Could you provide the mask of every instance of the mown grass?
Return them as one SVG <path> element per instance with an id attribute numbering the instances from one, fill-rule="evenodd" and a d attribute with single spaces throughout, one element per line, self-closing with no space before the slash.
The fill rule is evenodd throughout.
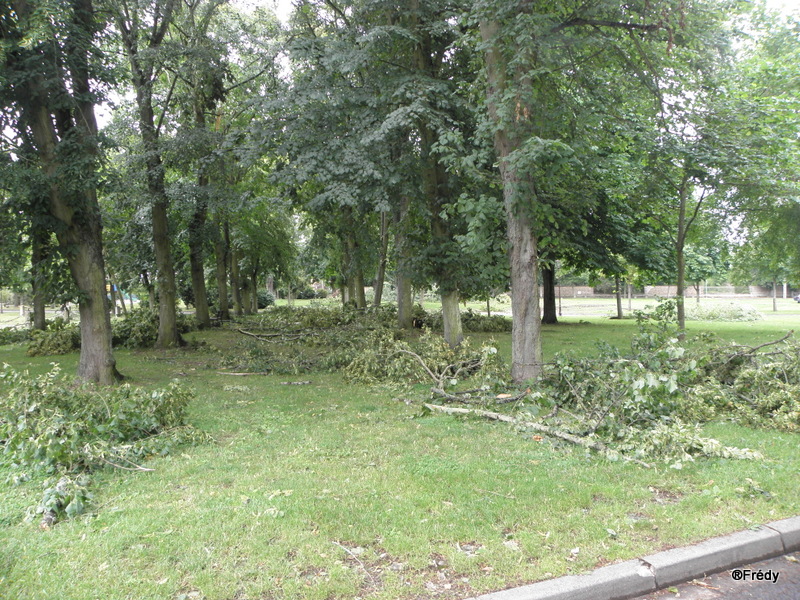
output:
<path id="1" fill-rule="evenodd" d="M 708 425 L 707 432 L 725 443 L 761 450 L 764 461 L 702 460 L 676 470 L 665 467 L 651 469 L 601 460 L 578 449 L 516 432 L 501 424 L 442 416 L 422 416 L 405 391 L 348 384 L 337 374 L 240 377 L 220 374 L 222 361 L 237 352 L 237 333 L 216 331 L 192 334 L 208 345 L 198 350 L 117 352 L 118 363 L 132 383 L 152 387 L 176 377 L 197 390 L 189 420 L 214 436 L 216 442 L 147 461 L 151 474 L 107 470 L 94 475 L 94 512 L 44 531 L 22 518 L 41 493 L 41 477 L 15 487 L 0 483 L 0 596 L 16 600 L 155 599 L 369 599 L 459 598 L 587 569 L 791 515 L 800 511 L 796 488 L 800 467 L 797 435 L 752 430 L 727 423 Z M 634 322 L 571 318 L 545 331 L 546 356 L 565 349 L 590 355 L 595 340 L 627 347 Z M 701 326 L 743 343 L 757 343 L 778 337 L 793 324 L 787 322 Z M 2 347 L 0 360 L 35 372 L 46 371 L 52 358 L 27 358 L 19 347 Z M 57 358 L 67 372 L 75 368 L 76 354 Z M 503 353 L 510 353 L 508 335 L 494 335 Z M 0 468 L 2 480 L 13 471 L 7 466 Z M 304 385 L 283 385 L 290 381 L 311 381 Z"/>

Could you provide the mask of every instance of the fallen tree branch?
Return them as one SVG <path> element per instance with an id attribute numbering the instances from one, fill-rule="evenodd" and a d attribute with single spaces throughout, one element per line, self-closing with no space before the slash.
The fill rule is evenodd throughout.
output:
<path id="1" fill-rule="evenodd" d="M 617 457 L 617 453 L 601 442 L 594 440 L 588 440 L 550 427 L 542 424 L 528 421 L 522 421 L 511 416 L 500 413 L 490 411 L 443 406 L 426 403 L 423 405 L 430 410 L 455 415 L 473 415 L 525 427 L 568 442 L 577 445 L 590 449 L 608 458 L 612 459 Z M 647 468 L 652 466 L 640 460 L 625 457 L 626 459 Z"/>
<path id="2" fill-rule="evenodd" d="M 218 375 L 241 376 L 246 376 L 259 375 L 263 376 L 270 375 L 270 372 L 217 372 Z"/>
<path id="3" fill-rule="evenodd" d="M 259 340 L 260 341 L 270 342 L 275 341 L 293 341 L 309 337 L 317 336 L 319 333 L 312 331 L 307 331 L 281 332 L 265 334 L 258 334 L 250 332 L 237 328 L 236 330 L 240 333 Z"/>
<path id="4" fill-rule="evenodd" d="M 794 332 L 793 330 L 788 332 L 785 336 L 780 339 L 773 341 L 764 343 L 754 347 L 740 346 L 736 347 L 743 348 L 748 348 L 731 356 L 730 360 L 734 357 L 739 356 L 743 356 L 748 354 L 752 354 L 763 348 L 771 346 L 780 344 L 788 339 L 793 336 Z"/>

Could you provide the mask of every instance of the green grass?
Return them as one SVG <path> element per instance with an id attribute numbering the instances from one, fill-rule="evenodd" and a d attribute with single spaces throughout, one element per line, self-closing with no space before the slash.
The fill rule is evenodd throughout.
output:
<path id="1" fill-rule="evenodd" d="M 582 450 L 519 434 L 502 424 L 443 416 L 418 417 L 419 409 L 402 401 L 406 396 L 394 389 L 348 384 L 337 374 L 238 377 L 219 374 L 222 359 L 236 351 L 236 333 L 214 331 L 191 334 L 209 345 L 201 350 L 117 352 L 118 365 L 134 384 L 153 387 L 177 377 L 197 391 L 189 420 L 214 436 L 216 442 L 147 461 L 153 473 L 102 472 L 94 476 L 95 512 L 43 531 L 23 519 L 27 507 L 36 503 L 41 492 L 41 478 L 14 487 L 0 483 L 0 597 L 18 600 L 159 599 L 369 599 L 460 598 L 587 569 L 792 515 L 800 511 L 796 485 L 800 473 L 799 436 L 714 423 L 706 431 L 725 443 L 759 449 L 767 458 L 758 462 L 707 460 L 686 464 L 681 471 L 662 467 L 650 470 L 590 457 Z M 595 317 L 572 317 L 544 330 L 545 355 L 566 349 L 590 355 L 595 340 L 626 347 L 635 323 Z M 697 326 L 748 344 L 774 339 L 800 321 L 800 314 L 781 321 Z M 0 361 L 43 373 L 54 359 L 71 372 L 78 356 L 28 358 L 19 347 L 0 347 Z M 746 478 L 753 479 L 773 496 L 748 493 Z M 494 335 L 504 353 L 511 354 L 508 335 Z M 281 385 L 292 380 L 311 380 L 310 385 Z M 11 473 L 10 467 L 0 467 L 0 482 Z"/>

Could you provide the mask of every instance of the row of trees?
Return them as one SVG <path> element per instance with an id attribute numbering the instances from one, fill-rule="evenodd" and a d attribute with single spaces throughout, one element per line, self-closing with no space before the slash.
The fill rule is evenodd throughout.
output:
<path id="1" fill-rule="evenodd" d="M 267 275 L 290 287 L 301 269 L 340 288 L 344 300 L 366 308 L 365 284 L 373 281 L 378 305 L 389 273 L 396 289 L 399 327 L 411 326 L 411 287 L 434 286 L 441 294 L 445 339 L 453 346 L 462 340 L 459 301 L 510 288 L 514 318 L 512 378 L 519 381 L 539 376 L 541 365 L 540 322 L 555 318 L 555 263 L 623 279 L 633 271 L 665 274 L 673 263 L 680 297 L 686 284 L 686 247 L 713 249 L 731 222 L 755 250 L 751 267 L 766 261 L 800 273 L 800 252 L 781 245 L 799 221 L 795 217 L 797 77 L 792 76 L 799 43 L 791 21 L 733 0 L 665 0 L 658 2 L 487 0 L 305 0 L 297 2 L 287 27 L 266 11 L 243 12 L 218 0 L 17 0 L 0 11 L 0 48 L 4 142 L 4 211 L 0 227 L 23 235 L 27 250 L 10 241 L 2 259 L 12 265 L 28 254 L 41 297 L 65 286 L 57 265 L 66 260 L 80 301 L 82 329 L 81 377 L 108 383 L 118 377 L 111 352 L 105 281 L 142 284 L 159 310 L 159 347 L 179 344 L 175 308 L 181 283 L 202 327 L 210 323 L 209 296 L 222 316 L 247 310 Z M 99 133 L 93 111 L 100 102 L 114 106 L 111 123 Z"/>

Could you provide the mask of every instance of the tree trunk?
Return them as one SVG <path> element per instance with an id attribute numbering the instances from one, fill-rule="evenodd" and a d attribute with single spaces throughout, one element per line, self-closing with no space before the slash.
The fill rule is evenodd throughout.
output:
<path id="1" fill-rule="evenodd" d="M 124 294 L 120 288 L 114 283 L 115 279 L 111 278 L 110 280 L 112 284 L 112 290 L 115 290 L 120 302 L 121 312 L 127 316 L 128 312 L 127 305 L 126 307 Z"/>
<path id="2" fill-rule="evenodd" d="M 367 305 L 366 301 L 364 276 L 363 271 L 363 267 L 359 264 L 357 267 L 353 277 L 353 283 L 355 291 L 356 308 L 360 310 L 365 310 Z"/>
<path id="3" fill-rule="evenodd" d="M 620 275 L 615 275 L 615 293 L 617 313 L 617 319 L 623 319 L 624 316 L 622 306 L 622 284 Z"/>
<path id="4" fill-rule="evenodd" d="M 246 315 L 253 315 L 252 306 L 252 294 L 251 283 L 246 275 L 241 275 L 240 283 L 241 285 L 241 298 L 242 312 Z"/>
<path id="5" fill-rule="evenodd" d="M 159 131 L 154 118 L 153 97 L 153 88 L 156 78 L 152 56 L 163 40 L 171 21 L 175 0 L 166 0 L 159 15 L 162 19 L 147 34 L 147 53 L 140 52 L 142 44 L 139 15 L 126 13 L 115 14 L 118 29 L 129 60 L 132 83 L 135 93 L 138 112 L 139 130 L 144 154 L 148 194 L 152 202 L 151 210 L 158 296 L 159 324 L 156 348 L 172 347 L 184 343 L 177 330 L 177 298 L 175 276 L 170 245 L 168 219 L 168 200 L 165 189 L 164 170 L 160 152 Z"/>
<path id="6" fill-rule="evenodd" d="M 195 316 L 199 329 L 210 327 L 210 317 L 205 280 L 204 259 L 203 253 L 204 233 L 207 212 L 205 202 L 198 200 L 189 225 L 188 238 L 191 278 L 195 310 Z M 201 186 L 205 179 L 201 176 L 200 180 Z"/>
<path id="7" fill-rule="evenodd" d="M 251 275 L 252 301 L 252 313 L 257 314 L 259 309 L 258 302 L 258 271 L 253 271 Z"/>
<path id="8" fill-rule="evenodd" d="M 488 114 L 495 127 L 494 144 L 498 157 L 504 198 L 509 246 L 512 309 L 512 378 L 516 383 L 540 377 L 542 367 L 541 337 L 541 324 L 539 303 L 537 242 L 529 216 L 521 207 L 521 194 L 523 190 L 536 200 L 530 182 L 524 182 L 508 159 L 509 155 L 520 146 L 520 140 L 508 134 L 516 130 L 500 116 L 498 109 L 506 90 L 506 65 L 504 56 L 496 45 L 489 45 L 486 52 Z M 495 44 L 499 29 L 498 23 L 494 21 L 480 22 L 480 32 L 484 43 Z"/>
<path id="9" fill-rule="evenodd" d="M 558 324 L 557 313 L 556 297 L 555 290 L 555 266 L 542 266 L 542 273 L 543 295 L 543 314 L 541 322 L 544 324 Z"/>
<path id="10" fill-rule="evenodd" d="M 690 224 L 687 220 L 687 207 L 690 191 L 690 177 L 688 173 L 688 165 L 684 165 L 684 174 L 678 189 L 679 197 L 678 224 L 677 234 L 675 240 L 677 267 L 677 288 L 676 293 L 678 326 L 679 330 L 679 339 L 685 339 L 685 304 L 686 270 L 685 249 L 686 237 Z"/>
<path id="11" fill-rule="evenodd" d="M 241 288 L 241 282 L 239 262 L 239 251 L 233 247 L 230 252 L 230 283 L 233 302 L 233 307 L 235 315 L 239 317 L 243 315 L 243 310 Z"/>
<path id="12" fill-rule="evenodd" d="M 156 310 L 157 306 L 157 301 L 155 289 L 148 275 L 147 271 L 142 271 L 141 275 L 142 283 L 146 290 L 148 294 L 148 303 L 150 310 Z"/>
<path id="13" fill-rule="evenodd" d="M 512 381 L 521 382 L 540 377 L 542 368 L 541 328 L 538 281 L 538 263 L 536 251 L 536 242 L 528 216 L 514 209 L 512 197 L 516 175 L 505 161 L 501 164 L 501 176 L 503 180 L 503 192 L 505 198 L 510 261 L 512 321 Z"/>
<path id="14" fill-rule="evenodd" d="M 411 280 L 407 273 L 411 258 L 410 247 L 404 231 L 404 226 L 410 206 L 410 199 L 407 195 L 400 198 L 399 210 L 395 215 L 395 250 L 397 254 L 395 274 L 395 284 L 397 299 L 397 308 L 398 328 L 407 330 L 413 328 L 413 297 Z"/>
<path id="15" fill-rule="evenodd" d="M 627 293 L 628 303 L 628 308 L 629 312 L 632 312 L 632 304 L 633 290 L 633 286 L 630 282 L 626 282 Z"/>
<path id="16" fill-rule="evenodd" d="M 157 272 L 159 318 L 158 336 L 156 343 L 156 348 L 165 348 L 174 347 L 182 344 L 182 340 L 178 332 L 177 323 L 177 293 L 168 230 L 168 207 L 166 199 L 155 202 L 152 208 L 153 235 Z M 150 190 L 155 193 L 155 188 Z"/>
<path id="17" fill-rule="evenodd" d="M 446 342 L 451 348 L 455 348 L 462 342 L 464 338 L 461 319 L 460 317 L 459 294 L 457 290 L 451 290 L 440 294 L 442 306 L 443 322 L 443 326 L 444 330 L 443 335 Z"/>
<path id="18" fill-rule="evenodd" d="M 772 287 L 772 296 L 773 312 L 777 312 L 777 282 L 773 280 Z"/>
<path id="19" fill-rule="evenodd" d="M 374 293 L 373 306 L 380 307 L 382 300 L 388 256 L 389 229 L 388 224 L 388 217 L 386 211 L 380 212 L 380 249 L 378 266 L 374 286 Z"/>
<path id="20" fill-rule="evenodd" d="M 218 297 L 218 310 L 217 314 L 219 318 L 226 321 L 230 320 L 230 315 L 228 303 L 228 286 L 227 279 L 228 275 L 229 249 L 229 238 L 228 225 L 227 220 L 222 226 L 217 219 L 214 226 L 215 232 L 215 240 L 216 278 Z"/>
<path id="21" fill-rule="evenodd" d="M 39 227 L 33 227 L 31 238 L 32 245 L 31 260 L 31 281 L 33 297 L 33 329 L 42 331 L 46 329 L 44 282 L 43 264 L 47 257 L 46 242 L 50 234 Z"/>

